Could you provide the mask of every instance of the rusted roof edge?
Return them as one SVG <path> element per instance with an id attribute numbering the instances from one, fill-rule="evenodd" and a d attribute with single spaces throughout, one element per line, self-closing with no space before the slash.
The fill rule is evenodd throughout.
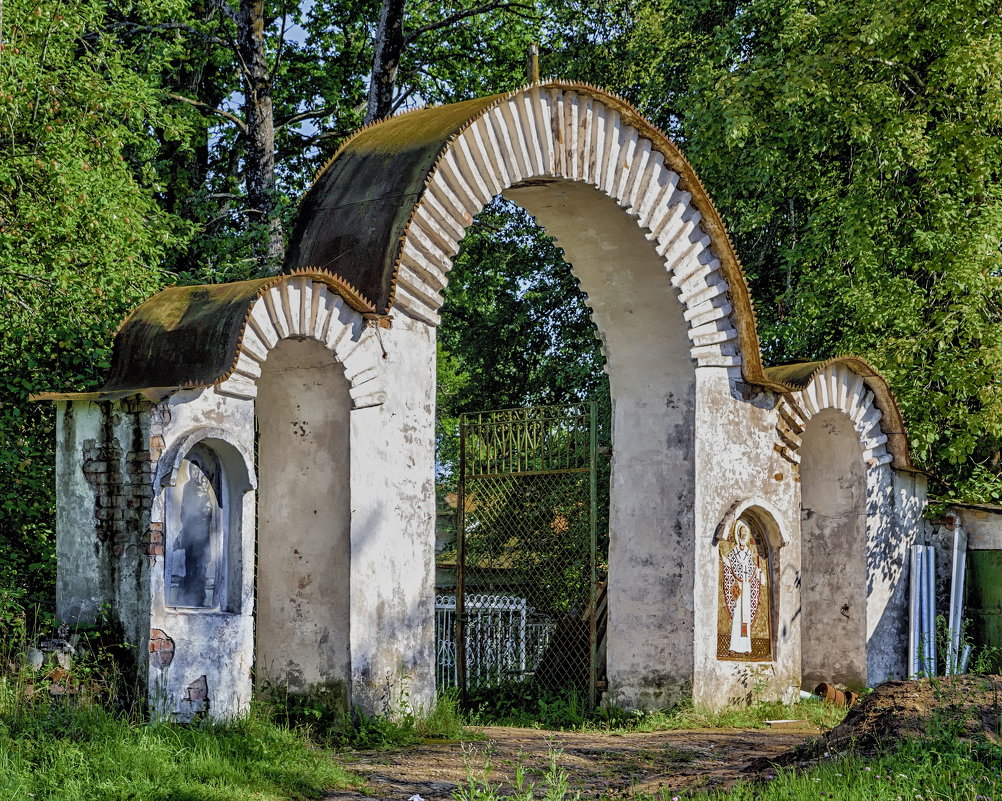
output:
<path id="1" fill-rule="evenodd" d="M 65 401 L 113 402 L 136 397 L 141 397 L 151 402 L 158 403 L 181 389 L 181 387 L 145 387 L 147 388 L 126 389 L 107 391 L 102 390 L 82 392 L 46 392 L 29 395 L 28 400 L 32 402 L 50 401 L 54 402 Z"/>

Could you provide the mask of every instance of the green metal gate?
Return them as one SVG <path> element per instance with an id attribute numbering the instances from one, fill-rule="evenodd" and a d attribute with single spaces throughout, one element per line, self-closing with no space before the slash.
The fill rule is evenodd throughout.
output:
<path id="1" fill-rule="evenodd" d="M 456 665 L 461 692 L 523 681 L 547 690 L 575 689 L 587 694 L 589 704 L 595 705 L 599 663 L 599 619 L 601 612 L 596 581 L 597 434 L 595 402 L 568 406 L 550 406 L 464 414 L 460 420 L 460 468 L 458 500 L 458 551 L 456 605 Z"/>

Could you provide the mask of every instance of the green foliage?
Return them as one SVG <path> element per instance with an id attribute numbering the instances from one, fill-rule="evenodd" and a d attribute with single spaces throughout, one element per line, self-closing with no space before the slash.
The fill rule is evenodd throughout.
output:
<path id="1" fill-rule="evenodd" d="M 15 598 L 8 588 L 19 587 L 21 603 L 50 605 L 54 568 L 53 517 L 54 412 L 51 404 L 28 404 L 29 393 L 94 387 L 108 367 L 111 336 L 124 314 L 163 284 L 160 263 L 166 251 L 184 240 L 186 228 L 157 204 L 159 151 L 148 133 L 155 126 L 165 137 L 179 142 L 187 133 L 183 121 L 164 105 L 151 75 L 158 67 L 149 56 L 121 47 L 106 29 L 109 3 L 98 0 L 8 0 L 3 7 L 4 44 L 0 56 L 0 412 L 0 582 L 8 608 Z M 157 5 L 162 20 L 170 17 L 171 3 Z"/>
<path id="2" fill-rule="evenodd" d="M 1002 220 L 1002 17 L 991 0 L 890 0 L 811 3 L 781 0 L 751 0 L 715 36 L 715 53 L 700 69 L 691 91 L 683 124 L 686 151 L 724 214 L 749 274 L 760 317 L 760 331 L 767 360 L 774 362 L 855 352 L 870 358 L 889 380 L 903 408 L 914 458 L 923 466 L 939 471 L 949 497 L 990 502 L 1002 499 L 998 462 L 1002 429 L 1000 291 Z"/>
<path id="3" fill-rule="evenodd" d="M 613 90 L 627 99 L 671 136 L 683 136 L 682 120 L 686 106 L 685 98 L 691 87 L 694 73 L 706 59 L 718 27 L 732 19 L 740 3 L 735 0 L 699 0 L 695 3 L 671 0 L 579 0 L 550 5 L 543 43 L 543 74 L 590 83 Z"/>
<path id="4" fill-rule="evenodd" d="M 172 254 L 170 268 L 188 282 L 237 280 L 262 271 L 253 251 L 266 235 L 267 227 L 248 207 L 245 186 L 247 136 L 242 132 L 244 93 L 240 59 L 235 52 L 237 1 L 178 0 L 174 24 L 166 28 L 137 8 L 123 15 L 122 24 L 130 39 L 156 52 L 173 47 L 175 52 L 163 75 L 174 107 L 193 127 L 191 147 L 180 153 L 165 142 L 165 203 L 167 208 L 197 225 L 201 235 Z M 373 39 L 382 5 L 374 0 L 323 0 L 289 3 L 267 0 L 263 5 L 265 49 L 271 75 L 270 96 L 274 112 L 276 185 L 272 199 L 287 239 L 291 230 L 298 200 L 319 168 L 363 121 L 373 57 Z M 469 16 L 447 25 L 440 24 L 480 3 L 462 2 L 447 5 L 408 3 L 404 24 L 408 39 L 396 74 L 398 111 L 427 103 L 448 103 L 515 87 L 525 81 L 524 56 L 536 22 L 536 4 L 530 2 Z M 470 59 L 476 59 L 476 69 L 469 69 Z"/>

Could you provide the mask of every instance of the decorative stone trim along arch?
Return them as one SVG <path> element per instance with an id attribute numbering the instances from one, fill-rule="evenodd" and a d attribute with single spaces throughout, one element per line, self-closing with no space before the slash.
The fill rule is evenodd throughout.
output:
<path id="1" fill-rule="evenodd" d="M 778 450 L 786 460 L 794 464 L 800 464 L 799 450 L 803 433 L 810 419 L 823 410 L 834 409 L 841 411 L 849 417 L 862 442 L 864 463 L 871 468 L 890 463 L 895 459 L 887 447 L 888 437 L 881 425 L 883 414 L 878 405 L 875 393 L 869 388 L 865 377 L 844 363 L 832 362 L 818 370 L 808 384 L 802 390 L 782 395 L 779 401 L 777 431 L 782 443 Z"/>
<path id="2" fill-rule="evenodd" d="M 545 175 L 590 183 L 623 206 L 655 245 L 673 284 L 680 290 L 694 359 L 702 365 L 740 365 L 728 285 L 718 258 L 710 250 L 711 238 L 701 226 L 702 215 L 655 143 L 616 109 L 592 97 L 558 89 L 533 88 L 493 106 L 470 124 L 441 156 L 414 211 L 401 248 L 394 306 L 410 315 L 437 325 L 446 275 L 469 221 L 496 195 L 513 185 Z"/>
<path id="3" fill-rule="evenodd" d="M 474 101 L 406 113 L 358 131 L 323 169 L 303 206 L 286 267 L 330 269 L 372 293 L 379 311 L 394 308 L 435 326 L 449 269 L 467 228 L 489 200 L 505 190 L 555 179 L 588 183 L 616 201 L 652 241 L 673 285 L 679 290 L 693 358 L 702 366 L 744 366 L 745 378 L 768 387 L 770 383 L 762 371 L 752 305 L 740 266 L 720 218 L 690 165 L 675 146 L 624 100 L 590 86 L 556 81 Z M 393 209 L 375 211 L 370 231 L 358 233 L 357 208 L 375 208 L 378 203 Z M 371 185 L 387 172 L 403 175 Z"/>
<path id="4" fill-rule="evenodd" d="M 256 381 L 270 350 L 283 338 L 313 338 L 323 343 L 343 366 L 351 387 L 352 407 L 356 409 L 383 404 L 386 398 L 381 371 L 383 351 L 379 330 L 390 326 L 389 316 L 376 314 L 371 303 L 343 279 L 328 273 L 298 271 L 294 274 L 227 284 L 168 287 L 142 304 L 124 321 L 116 334 L 110 378 L 99 391 L 83 393 L 45 393 L 33 397 L 39 400 L 112 401 L 139 395 L 156 402 L 177 390 L 213 386 L 224 396 L 250 400 L 257 396 Z"/>
<path id="5" fill-rule="evenodd" d="M 363 408 L 384 403 L 386 396 L 380 372 L 381 354 L 377 321 L 373 325 L 325 283 L 308 274 L 299 274 L 277 283 L 258 297 L 251 308 L 237 349 L 233 370 L 216 387 L 221 394 L 252 400 L 257 394 L 256 380 L 261 376 L 262 366 L 271 350 L 280 340 L 288 338 L 314 339 L 322 343 L 342 365 L 350 385 L 352 408 Z"/>

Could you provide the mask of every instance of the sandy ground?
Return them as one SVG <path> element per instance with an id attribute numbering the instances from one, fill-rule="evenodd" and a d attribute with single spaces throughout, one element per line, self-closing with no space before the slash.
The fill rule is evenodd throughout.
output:
<path id="1" fill-rule="evenodd" d="M 326 796 L 327 801 L 360 801 L 365 798 L 404 801 L 417 794 L 427 801 L 447 801 L 460 782 L 465 782 L 470 774 L 483 778 L 485 758 L 491 763 L 488 779 L 492 785 L 504 784 L 502 792 L 509 790 L 517 764 L 525 766 L 527 780 L 537 785 L 537 796 L 544 790 L 539 785 L 548 766 L 550 752 L 556 749 L 558 765 L 567 772 L 570 787 L 587 799 L 602 796 L 627 796 L 633 793 L 700 788 L 722 788 L 752 776 L 746 772 L 753 761 L 777 757 L 821 733 L 806 723 L 790 729 L 722 730 L 684 730 L 668 732 L 618 734 L 583 732 L 552 732 L 530 729 L 492 727 L 476 729 L 486 739 L 464 742 L 432 742 L 394 751 L 345 753 L 345 766 L 366 778 L 368 786 L 362 791 L 339 791 Z"/>

